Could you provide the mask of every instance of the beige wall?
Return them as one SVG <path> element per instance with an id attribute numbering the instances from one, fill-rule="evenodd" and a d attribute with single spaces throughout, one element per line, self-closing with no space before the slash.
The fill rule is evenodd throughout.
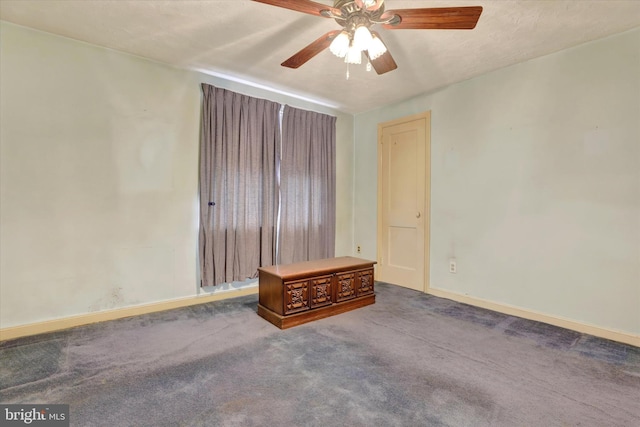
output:
<path id="1" fill-rule="evenodd" d="M 191 71 L 184 70 L 2 22 L 0 70 L 0 186 L 0 328 L 4 328 L 87 313 L 192 296 L 204 292 L 198 287 L 197 262 L 198 203 L 198 154 L 200 115 L 200 82 L 206 82 L 235 91 L 337 116 L 337 254 L 350 254 L 352 246 L 353 117 L 291 97 Z M 247 285 L 233 284 L 203 291 L 214 292 Z"/>
<path id="2" fill-rule="evenodd" d="M 636 336 L 640 333 L 640 30 L 636 30 L 503 69 L 402 103 L 356 116 L 354 242 L 362 246 L 364 257 L 376 257 L 376 124 L 423 111 L 432 110 L 430 287 L 437 289 Z M 448 273 L 449 258 L 457 258 L 457 274 Z"/>

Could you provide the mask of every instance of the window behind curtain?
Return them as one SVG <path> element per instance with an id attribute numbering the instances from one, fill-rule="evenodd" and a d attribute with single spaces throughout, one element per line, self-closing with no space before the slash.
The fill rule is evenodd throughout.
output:
<path id="1" fill-rule="evenodd" d="M 200 155 L 200 217 L 199 254 L 202 286 L 209 286 L 256 277 L 258 266 L 275 264 L 275 226 L 277 210 L 276 162 L 280 154 L 279 104 L 203 84 L 203 108 Z"/>
<path id="2" fill-rule="evenodd" d="M 335 128 L 336 118 L 327 115 L 285 106 L 282 121 L 282 157 L 280 170 L 281 212 L 280 216 L 279 263 L 284 264 L 301 261 L 333 257 L 335 253 L 335 214 L 336 210 L 335 195 Z"/>
<path id="3" fill-rule="evenodd" d="M 279 118 L 280 104 L 203 84 L 203 107 L 200 158 L 200 217 L 199 254 L 202 286 L 209 286 L 256 277 L 258 267 L 334 256 L 335 236 L 335 117 L 284 106 L 281 124 Z"/>

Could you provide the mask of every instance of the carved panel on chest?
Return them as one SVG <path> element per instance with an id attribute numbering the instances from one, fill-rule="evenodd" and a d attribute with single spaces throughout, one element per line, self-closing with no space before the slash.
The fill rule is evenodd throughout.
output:
<path id="1" fill-rule="evenodd" d="M 295 282 L 288 282 L 284 284 L 285 288 L 285 313 L 287 314 L 307 310 L 309 309 L 308 298 L 308 279 L 303 281 Z"/>
<path id="2" fill-rule="evenodd" d="M 337 296 L 336 300 L 339 302 L 355 297 L 356 293 L 356 289 L 355 282 L 356 272 L 350 272 L 348 273 L 341 273 L 336 275 L 337 283 Z"/>
<path id="3" fill-rule="evenodd" d="M 332 276 L 324 276 L 326 277 L 315 278 L 310 280 L 311 290 L 311 307 L 313 308 L 332 304 L 333 300 L 332 295 Z"/>
<path id="4" fill-rule="evenodd" d="M 358 287 L 357 292 L 357 296 L 374 293 L 374 278 L 372 269 L 367 270 L 363 270 L 358 272 L 359 280 L 358 278 L 357 282 Z"/>

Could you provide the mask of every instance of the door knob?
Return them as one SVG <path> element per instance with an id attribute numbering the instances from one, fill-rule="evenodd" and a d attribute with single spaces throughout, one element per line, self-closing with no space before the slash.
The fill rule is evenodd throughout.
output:
<path id="1" fill-rule="evenodd" d="M 421 213 L 419 212 L 417 212 L 416 217 L 416 218 L 420 218 L 421 217 Z"/>

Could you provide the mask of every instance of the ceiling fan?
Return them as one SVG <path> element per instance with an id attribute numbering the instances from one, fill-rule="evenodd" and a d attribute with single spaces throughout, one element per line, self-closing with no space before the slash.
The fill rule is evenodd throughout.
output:
<path id="1" fill-rule="evenodd" d="M 344 28 L 328 32 L 286 60 L 280 65 L 291 68 L 297 68 L 304 64 L 326 48 L 349 64 L 360 64 L 364 55 L 369 70 L 372 66 L 379 75 L 397 69 L 395 61 L 377 32 L 370 29 L 374 26 L 379 25 L 386 29 L 474 29 L 482 11 L 481 6 L 385 10 L 384 0 L 334 0 L 333 7 L 310 0 L 252 0 L 254 1 L 322 17 L 334 19 Z M 347 68 L 347 79 L 349 73 Z"/>

